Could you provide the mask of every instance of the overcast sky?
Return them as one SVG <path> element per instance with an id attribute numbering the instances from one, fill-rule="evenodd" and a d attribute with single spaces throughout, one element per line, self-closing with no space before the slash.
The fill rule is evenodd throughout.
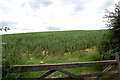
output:
<path id="1" fill-rule="evenodd" d="M 107 9 L 111 11 L 114 10 L 116 2 L 117 4 L 119 0 L 0 0 L 0 27 L 3 26 L 11 27 L 9 28 L 12 29 L 7 32 L 2 31 L 0 31 L 2 34 L 9 33 L 19 33 L 26 32 L 51 31 L 71 30 L 90 30 L 105 29 L 106 26 L 105 25 L 103 17 L 104 17 L 105 13 L 104 9 Z"/>

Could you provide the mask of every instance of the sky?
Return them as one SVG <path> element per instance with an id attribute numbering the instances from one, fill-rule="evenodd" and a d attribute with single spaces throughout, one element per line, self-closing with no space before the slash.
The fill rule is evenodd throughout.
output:
<path id="1" fill-rule="evenodd" d="M 106 26 L 104 21 L 105 9 L 112 11 L 114 10 L 115 6 L 119 1 L 120 0 L 0 0 L 0 27 L 5 26 L 3 27 L 8 27 L 11 29 L 6 32 L 4 31 L 0 31 L 1 34 L 21 33 L 30 32 L 36 32 L 51 31 L 55 31 L 74 30 L 91 30 L 106 29 Z"/>

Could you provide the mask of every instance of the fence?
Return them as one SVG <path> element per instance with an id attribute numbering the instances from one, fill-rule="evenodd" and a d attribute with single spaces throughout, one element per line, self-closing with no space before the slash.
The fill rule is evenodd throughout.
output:
<path id="1" fill-rule="evenodd" d="M 50 64 L 34 65 L 15 65 L 12 69 L 12 73 L 17 72 L 27 72 L 42 71 L 49 71 L 43 74 L 37 78 L 35 79 L 38 80 L 66 80 L 64 79 L 71 80 L 71 79 L 74 80 L 72 79 L 78 80 L 76 79 L 81 80 L 85 80 L 82 78 L 87 77 L 91 77 L 95 76 L 96 77 L 95 80 L 99 80 L 102 75 L 107 74 L 118 74 L 120 77 L 120 59 L 119 55 L 116 54 L 116 59 L 114 60 L 108 60 L 100 61 L 86 62 L 72 63 L 56 64 Z M 95 66 L 96 65 L 107 65 L 109 66 L 102 71 L 103 72 L 91 74 L 79 75 L 75 75 L 69 72 L 64 70 L 65 69 L 75 68 L 80 67 Z M 52 78 L 46 78 L 47 76 L 57 71 L 58 71 L 64 74 L 68 75 L 68 77 Z M 118 65 L 118 69 L 116 70 L 110 71 L 110 69 L 111 69 L 113 65 Z"/>

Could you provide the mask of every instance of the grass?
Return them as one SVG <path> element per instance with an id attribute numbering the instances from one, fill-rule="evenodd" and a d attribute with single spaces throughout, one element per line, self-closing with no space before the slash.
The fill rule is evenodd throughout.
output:
<path id="1" fill-rule="evenodd" d="M 43 64 L 49 64 L 68 63 L 80 62 L 91 61 L 95 61 L 100 59 L 100 56 L 98 52 L 97 51 L 85 52 L 84 49 L 91 48 L 95 47 L 97 45 L 99 38 L 101 35 L 106 33 L 108 31 L 106 30 L 95 30 L 85 31 L 80 30 L 76 31 L 67 31 L 49 32 L 30 33 L 17 34 L 13 34 L 1 35 L 3 36 L 2 40 L 3 38 L 2 42 L 7 44 L 3 44 L 3 50 L 2 48 L 3 54 L 3 68 L 3 75 L 4 73 L 3 77 L 12 78 L 10 77 L 17 78 L 21 77 L 28 78 L 35 78 L 39 76 L 40 74 L 44 73 L 44 71 L 40 72 L 33 72 L 27 73 L 29 72 L 24 73 L 10 74 L 9 75 L 6 67 L 12 65 L 24 65 Z M 79 74 L 87 73 L 96 72 L 100 70 L 100 68 L 99 66 L 96 66 L 92 67 L 87 67 L 71 69 L 65 69 L 73 73 L 78 75 Z M 65 76 L 65 75 L 58 72 L 57 72 L 48 77 L 60 77 Z"/>
<path id="2" fill-rule="evenodd" d="M 32 55 L 26 56 L 23 57 L 24 61 L 25 60 L 24 64 L 26 65 L 37 64 L 50 64 L 65 63 L 80 62 L 81 61 L 82 62 L 86 61 L 99 60 L 100 58 L 99 54 L 97 53 L 99 52 L 75 52 L 71 54 L 61 55 L 55 55 L 40 57 L 33 57 Z"/>
<path id="3" fill-rule="evenodd" d="M 93 51 L 91 52 L 75 52 L 71 54 L 61 55 L 54 55 L 42 57 L 37 57 L 33 55 L 26 56 L 22 57 L 23 59 L 24 61 L 25 59 L 24 65 L 31 65 L 36 64 L 34 65 L 39 64 L 54 64 L 63 63 L 67 63 L 82 62 L 91 61 L 95 61 L 100 59 L 100 57 L 97 51 Z M 86 74 L 90 73 L 99 72 L 101 70 L 100 67 L 101 66 L 93 66 L 91 67 L 85 67 L 77 68 L 69 69 L 65 69 L 65 70 L 77 75 L 83 74 L 88 73 Z M 35 72 L 25 72 L 21 74 L 24 75 L 24 78 L 36 78 L 42 74 L 46 72 L 47 71 L 39 71 Z M 54 73 L 47 77 L 63 77 L 67 76 L 59 72 L 56 72 Z M 9 76 L 14 75 L 16 74 L 9 74 Z"/>

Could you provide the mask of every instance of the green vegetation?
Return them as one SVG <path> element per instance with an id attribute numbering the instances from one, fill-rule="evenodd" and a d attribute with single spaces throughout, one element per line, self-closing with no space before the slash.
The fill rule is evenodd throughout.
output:
<path id="1" fill-rule="evenodd" d="M 109 26 L 107 26 L 109 29 L 108 33 L 105 35 L 103 37 L 99 45 L 98 50 L 100 53 L 101 54 L 103 55 L 103 59 L 114 59 L 114 55 L 117 53 L 118 55 L 120 51 L 120 9 L 119 11 L 120 6 L 118 5 L 116 5 L 115 10 L 114 12 L 109 12 L 111 11 L 106 10 L 106 13 L 105 18 L 107 18 L 107 25 Z"/>
<path id="2" fill-rule="evenodd" d="M 41 64 L 48 64 L 63 63 L 80 62 L 87 61 L 91 61 L 100 60 L 100 56 L 97 51 L 96 48 L 97 43 L 98 45 L 98 40 L 100 40 L 100 36 L 107 33 L 109 31 L 105 30 L 94 30 L 82 31 L 77 30 L 79 31 L 67 31 L 49 32 L 32 33 L 16 34 L 3 35 L 3 57 L 3 78 L 18 78 L 22 77 L 26 78 L 30 78 L 39 76 L 39 75 L 44 72 L 38 72 L 22 73 L 8 74 L 10 67 L 10 65 L 16 65 Z M 70 70 L 68 69 L 70 71 L 76 74 L 83 72 L 84 74 L 83 70 L 86 71 L 90 72 L 99 71 L 99 67 L 97 66 L 93 67 L 91 67 L 85 68 L 87 67 L 82 68 L 78 68 Z M 60 73 L 56 73 L 52 75 L 50 76 L 66 76 Z M 85 49 L 95 49 L 92 51 L 85 52 Z M 76 71 L 81 71 L 79 72 Z"/>
<path id="3" fill-rule="evenodd" d="M 96 46 L 98 37 L 100 36 L 102 32 L 106 32 L 104 30 L 102 31 L 97 30 L 99 31 L 72 31 L 56 32 L 50 32 L 34 33 L 18 34 L 7 35 L 3 35 L 3 43 L 7 43 L 7 45 L 3 45 L 3 47 L 7 47 L 5 51 L 8 52 L 9 52 L 9 50 L 19 51 L 19 53 L 24 54 L 24 53 L 27 54 L 36 54 L 43 55 L 47 54 L 46 55 L 58 54 L 57 55 L 62 53 L 71 52 L 80 51 L 78 50 L 94 47 L 92 46 Z M 43 54 L 41 53 L 44 52 L 45 54 Z"/>
<path id="4" fill-rule="evenodd" d="M 31 64 L 29 65 L 34 64 L 53 64 L 64 63 L 68 63 L 81 62 L 88 61 L 99 60 L 100 58 L 99 54 L 95 51 L 91 52 L 76 52 L 72 54 L 59 55 L 45 56 L 44 58 L 38 57 L 34 57 L 31 55 L 22 57 L 24 58 L 21 58 L 25 60 L 25 63 L 23 63 L 27 65 Z M 79 75 L 85 73 L 91 73 L 100 71 L 100 67 L 98 66 L 94 66 L 90 67 L 84 67 L 80 68 L 66 69 L 68 71 L 77 75 Z M 23 74 L 21 75 L 25 75 L 22 77 L 27 78 L 38 78 L 36 77 L 40 76 L 40 74 L 47 72 L 45 71 L 38 71 L 36 72 L 26 72 Z M 57 72 L 53 74 L 48 77 L 62 77 L 65 76 L 63 77 L 67 76 L 61 73 Z M 15 77 L 17 76 L 13 73 L 11 74 L 6 75 L 9 77 L 13 76 L 11 77 Z"/>
<path id="5" fill-rule="evenodd" d="M 105 59 L 115 59 L 115 54 L 119 54 L 120 56 L 120 5 L 117 5 L 116 3 L 115 10 L 113 12 L 106 10 L 106 13 L 104 18 L 107 19 L 107 26 L 109 29 L 107 33 L 101 37 L 101 41 L 100 39 L 98 46 L 98 51 L 102 57 L 103 61 Z M 103 77 L 105 78 L 106 77 L 108 79 L 112 79 L 113 78 L 117 80 L 119 79 L 119 75 L 115 74 L 113 75 L 108 75 Z M 117 67 L 113 68 L 113 69 L 117 69 L 115 68 Z"/>

